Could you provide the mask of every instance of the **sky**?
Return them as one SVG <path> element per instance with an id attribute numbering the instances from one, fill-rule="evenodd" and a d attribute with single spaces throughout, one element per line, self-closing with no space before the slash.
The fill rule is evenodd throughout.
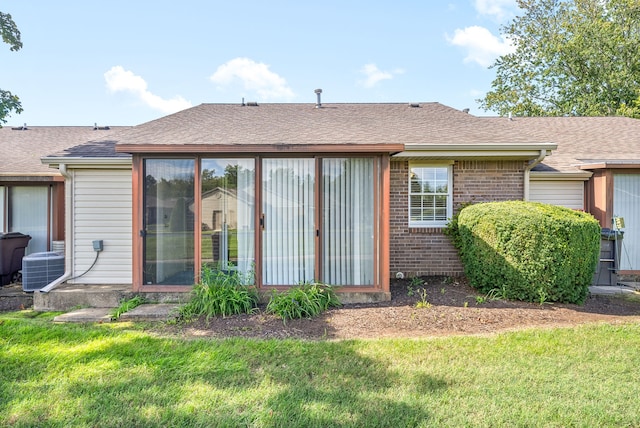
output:
<path id="1" fill-rule="evenodd" d="M 0 11 L 11 14 L 21 33 L 23 49 L 12 53 L 7 44 L 0 44 L 0 88 L 19 96 L 24 112 L 10 115 L 5 126 L 31 125 L 94 126 L 136 125 L 203 103 L 237 103 L 253 101 L 260 103 L 316 103 L 315 89 L 322 88 L 322 103 L 437 102 L 478 115 L 494 115 L 480 109 L 477 100 L 489 91 L 496 72 L 488 67 L 500 56 L 510 52 L 513 46 L 500 33 L 500 27 L 509 23 L 518 12 L 515 0 L 324 0 L 320 1 L 248 0 L 123 0 L 95 1 L 7 0 L 0 3 Z"/>

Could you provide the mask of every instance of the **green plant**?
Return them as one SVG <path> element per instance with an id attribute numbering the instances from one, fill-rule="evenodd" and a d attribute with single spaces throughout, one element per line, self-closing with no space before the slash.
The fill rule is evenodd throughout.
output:
<path id="1" fill-rule="evenodd" d="M 499 289 L 502 298 L 535 302 L 543 298 L 545 302 L 581 303 L 586 298 L 599 255 L 600 233 L 599 223 L 589 214 L 547 204 L 517 201 L 474 204 L 461 210 L 457 219 L 456 232 L 465 273 L 471 284 L 484 294 L 495 288 Z"/>
<path id="2" fill-rule="evenodd" d="M 419 301 L 415 304 L 416 308 L 427 309 L 431 308 L 431 304 L 432 303 L 428 302 L 426 289 L 422 289 L 419 293 L 420 297 Z"/>
<path id="3" fill-rule="evenodd" d="M 125 299 L 120 302 L 119 306 L 115 308 L 110 312 L 110 316 L 112 320 L 118 320 L 122 314 L 126 313 L 139 306 L 145 303 L 145 299 L 141 296 L 137 295 L 130 299 Z"/>
<path id="4" fill-rule="evenodd" d="M 178 308 L 178 314 L 180 318 L 187 321 L 200 316 L 206 316 L 207 319 L 213 316 L 225 316 L 244 313 L 251 313 L 255 310 L 258 300 L 258 293 L 253 285 L 253 273 L 243 274 L 229 267 L 225 269 L 215 269 L 204 265 L 201 276 L 201 282 L 193 287 L 190 301 Z"/>
<path id="5" fill-rule="evenodd" d="M 415 291 L 412 285 L 407 285 L 407 294 L 410 298 L 411 297 L 415 294 Z"/>
<path id="6" fill-rule="evenodd" d="M 410 285 L 413 287 L 419 287 L 423 285 L 424 285 L 425 282 L 424 279 L 418 276 L 414 276 L 416 277 L 412 277 L 410 281 Z"/>
<path id="7" fill-rule="evenodd" d="M 284 292 L 279 292 L 274 290 L 268 303 L 266 309 L 267 313 L 272 313 L 282 318 L 284 322 L 289 319 L 306 318 L 313 317 L 317 315 L 331 307 L 335 307 L 342 306 L 333 286 L 317 282 L 307 282 L 294 287 Z"/>

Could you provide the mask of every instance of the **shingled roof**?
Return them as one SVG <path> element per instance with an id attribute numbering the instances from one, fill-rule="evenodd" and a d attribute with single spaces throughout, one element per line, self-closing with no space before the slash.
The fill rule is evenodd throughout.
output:
<path id="1" fill-rule="evenodd" d="M 398 103 L 365 103 L 361 104 L 325 104 L 319 109 L 313 104 L 262 104 L 257 106 L 225 104 L 203 104 L 135 127 L 119 135 L 116 150 L 126 152 L 144 151 L 153 146 L 171 146 L 177 151 L 184 147 L 194 151 L 213 146 L 223 147 L 249 145 L 272 146 L 369 145 L 442 144 L 456 145 L 489 143 L 498 144 L 528 143 L 533 141 L 526 135 L 517 133 L 495 123 L 437 103 L 402 104 Z"/>
<path id="2" fill-rule="evenodd" d="M 85 144 L 89 141 L 102 139 L 125 127 L 118 127 L 106 129 L 88 126 L 82 127 L 36 126 L 15 128 L 7 127 L 0 128 L 0 142 L 2 161 L 0 165 L 0 181 L 20 181 L 28 177 L 39 177 L 43 179 L 50 179 L 60 175 L 58 171 L 42 164 L 41 157 L 50 154 L 58 153 L 63 154 L 66 148 Z M 102 152 L 115 155 L 112 142 L 110 148 Z M 85 155 L 92 151 L 83 149 Z"/>
<path id="3" fill-rule="evenodd" d="M 514 132 L 529 136 L 535 140 L 545 140 L 552 141 L 558 145 L 557 149 L 540 164 L 533 171 L 556 172 L 565 172 L 578 171 L 581 167 L 587 169 L 589 165 L 602 164 L 625 166 L 640 166 L 640 120 L 623 117 L 518 117 L 510 120 L 506 118 L 484 118 L 485 121 L 496 123 Z"/>

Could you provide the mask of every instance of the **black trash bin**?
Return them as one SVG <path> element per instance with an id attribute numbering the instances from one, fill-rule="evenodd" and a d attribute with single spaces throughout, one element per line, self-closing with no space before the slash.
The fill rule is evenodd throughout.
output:
<path id="1" fill-rule="evenodd" d="M 0 233 L 0 287 L 11 283 L 13 276 L 21 270 L 22 266 L 22 259 L 31 236 L 23 234 L 19 232 L 12 232 L 8 233 Z"/>
<path id="2" fill-rule="evenodd" d="M 619 230 L 603 228 L 601 232 L 600 253 L 600 257 L 593 280 L 593 285 L 616 285 L 618 281 L 618 272 L 620 265 L 622 243 L 624 232 Z"/>

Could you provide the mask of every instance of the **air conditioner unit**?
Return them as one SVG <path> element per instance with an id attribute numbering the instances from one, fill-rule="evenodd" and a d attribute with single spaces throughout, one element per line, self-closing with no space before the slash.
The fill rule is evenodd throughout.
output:
<path id="1" fill-rule="evenodd" d="M 23 291 L 34 291 L 39 290 L 63 275 L 65 266 L 64 259 L 64 255 L 57 252 L 40 252 L 25 256 L 22 260 L 22 283 Z"/>

